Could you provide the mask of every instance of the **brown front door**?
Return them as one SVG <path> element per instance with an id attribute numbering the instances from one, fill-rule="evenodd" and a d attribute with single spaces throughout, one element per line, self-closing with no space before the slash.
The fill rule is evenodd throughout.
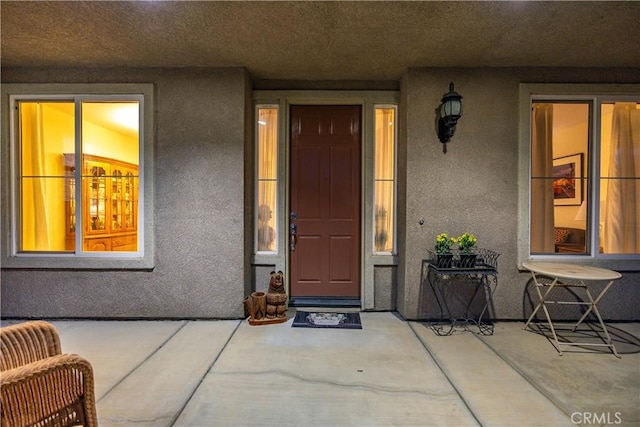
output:
<path id="1" fill-rule="evenodd" d="M 360 214 L 361 184 L 360 161 L 361 129 L 361 106 L 291 106 L 291 187 L 290 224 L 296 228 L 295 246 L 290 247 L 291 296 L 336 297 L 358 297 L 360 293 Z"/>

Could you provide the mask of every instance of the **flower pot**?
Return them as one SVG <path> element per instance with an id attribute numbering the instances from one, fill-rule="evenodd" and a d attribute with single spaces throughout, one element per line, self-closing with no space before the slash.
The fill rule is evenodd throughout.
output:
<path id="1" fill-rule="evenodd" d="M 265 317 L 266 305 L 266 298 L 264 292 L 254 292 L 243 301 L 248 312 L 251 320 L 260 320 Z"/>
<path id="2" fill-rule="evenodd" d="M 436 265 L 437 268 L 452 268 L 453 264 L 453 255 L 452 253 L 449 253 L 445 254 L 437 254 Z"/>
<path id="3" fill-rule="evenodd" d="M 461 268 L 474 268 L 476 264 L 477 256 L 477 254 L 460 254 L 460 258 L 458 267 Z"/>

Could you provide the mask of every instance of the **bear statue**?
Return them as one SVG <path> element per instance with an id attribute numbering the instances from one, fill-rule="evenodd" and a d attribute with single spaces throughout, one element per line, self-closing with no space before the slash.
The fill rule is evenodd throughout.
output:
<path id="1" fill-rule="evenodd" d="M 286 307 L 287 297 L 284 286 L 283 274 L 281 270 L 277 272 L 272 271 L 267 295 L 266 317 L 270 319 L 277 318 L 286 318 Z"/>

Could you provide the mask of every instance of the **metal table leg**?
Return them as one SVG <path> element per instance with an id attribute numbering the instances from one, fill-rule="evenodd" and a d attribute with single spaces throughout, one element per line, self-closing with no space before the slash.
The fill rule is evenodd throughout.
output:
<path id="1" fill-rule="evenodd" d="M 463 317 L 456 317 L 452 312 L 445 293 L 445 281 L 450 279 L 449 274 L 442 275 L 430 270 L 427 277 L 436 298 L 440 311 L 440 322 L 436 325 L 431 325 L 435 333 L 442 336 L 451 335 L 457 326 L 465 330 L 469 330 L 469 325 L 475 325 L 478 329 L 478 333 L 484 335 L 492 335 L 494 330 L 493 325 L 489 325 L 482 322 L 482 319 L 493 300 L 493 295 L 497 286 L 497 277 L 493 274 L 478 274 L 474 275 L 464 274 L 458 274 L 461 276 L 466 276 L 474 281 L 476 287 L 469 301 L 464 301 L 459 298 L 460 303 L 465 307 Z M 485 290 L 486 302 L 477 318 L 471 315 L 470 310 L 472 304 L 481 288 Z M 489 281 L 488 276 L 494 278 Z M 449 322 L 447 326 L 442 325 Z"/>

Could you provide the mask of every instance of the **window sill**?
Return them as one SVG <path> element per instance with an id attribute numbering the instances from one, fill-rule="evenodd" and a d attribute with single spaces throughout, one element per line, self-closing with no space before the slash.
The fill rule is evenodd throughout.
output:
<path id="1" fill-rule="evenodd" d="M 640 256 L 634 255 L 630 257 L 617 256 L 614 258 L 595 258 L 585 254 L 577 254 L 568 253 L 560 255 L 531 255 L 528 260 L 542 260 L 552 262 L 584 265 L 603 268 L 620 272 L 635 272 L 640 271 Z M 527 271 L 521 268 L 521 261 L 518 267 L 520 271 Z"/>
<path id="2" fill-rule="evenodd" d="M 372 258 L 372 264 L 375 266 L 394 266 L 398 265 L 398 259 L 397 255 L 387 254 L 373 254 L 371 258 Z"/>
<path id="3" fill-rule="evenodd" d="M 102 257 L 98 258 L 71 256 L 67 257 L 61 256 L 54 257 L 47 255 L 39 256 L 16 256 L 3 258 L 2 265 L 3 270 L 15 269 L 52 270 L 143 270 L 150 271 L 154 269 L 154 263 L 152 257 Z"/>

